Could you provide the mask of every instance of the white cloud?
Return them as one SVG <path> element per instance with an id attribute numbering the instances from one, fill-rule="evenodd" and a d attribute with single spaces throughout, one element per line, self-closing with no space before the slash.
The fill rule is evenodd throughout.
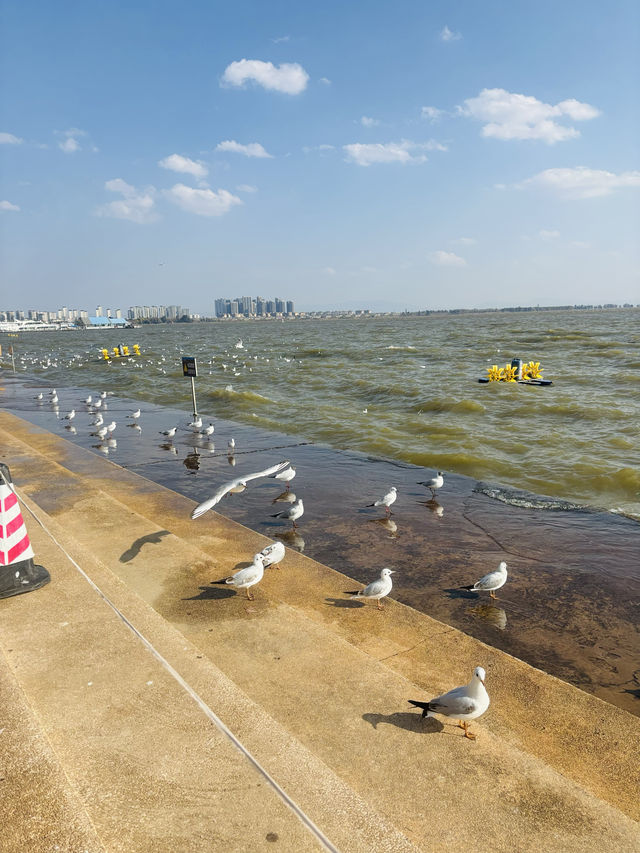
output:
<path id="1" fill-rule="evenodd" d="M 17 145 L 22 143 L 23 141 L 22 139 L 10 133 L 4 132 L 0 132 L 0 144 L 8 144 Z"/>
<path id="2" fill-rule="evenodd" d="M 444 111 L 434 107 L 430 106 L 423 106 L 421 110 L 421 114 L 422 118 L 427 119 L 433 123 L 436 123 L 444 113 Z"/>
<path id="3" fill-rule="evenodd" d="M 318 82 L 324 85 L 329 86 L 332 84 L 332 81 L 326 77 L 321 77 Z"/>
<path id="4" fill-rule="evenodd" d="M 74 153 L 82 149 L 78 139 L 87 136 L 86 132 L 77 128 L 71 128 L 65 131 L 55 131 L 56 136 L 62 137 L 57 146 L 65 153 Z"/>
<path id="5" fill-rule="evenodd" d="M 157 219 L 154 209 L 155 201 L 155 188 L 151 187 L 144 190 L 139 190 L 122 179 L 118 178 L 105 182 L 105 189 L 110 192 L 119 193 L 124 197 L 122 199 L 110 202 L 97 208 L 96 215 L 104 217 L 123 219 L 141 224 L 147 224 Z"/>
<path id="6" fill-rule="evenodd" d="M 251 185 L 245 184 L 241 184 L 236 187 L 237 191 L 242 192 L 249 193 L 253 193 L 257 192 L 257 187 Z"/>
<path id="7" fill-rule="evenodd" d="M 417 143 L 407 140 L 403 140 L 399 142 L 362 144 L 364 143 L 356 143 L 343 146 L 349 160 L 361 166 L 368 166 L 379 163 L 421 163 L 427 160 L 427 156 L 419 152 L 426 150 L 438 150 L 447 151 L 446 146 L 431 140 L 425 143 Z"/>
<path id="8" fill-rule="evenodd" d="M 252 81 L 268 90 L 278 91 L 286 94 L 295 95 L 304 91 L 309 80 L 309 76 L 302 66 L 297 63 L 286 63 L 276 66 L 270 62 L 244 59 L 230 63 L 225 70 L 222 79 L 222 84 L 239 87 L 243 87 L 247 81 Z"/>
<path id="9" fill-rule="evenodd" d="M 483 89 L 477 97 L 465 100 L 464 105 L 457 108 L 459 114 L 485 122 L 481 132 L 483 136 L 506 140 L 516 139 L 521 140 L 527 139 L 540 140 L 550 144 L 577 137 L 581 134 L 574 127 L 559 123 L 557 119 L 566 117 L 574 121 L 582 121 L 597 117 L 601 114 L 594 106 L 571 99 L 563 101 L 555 105 L 545 103 L 534 97 L 509 92 L 503 89 Z"/>
<path id="10" fill-rule="evenodd" d="M 12 203 L 7 200 L 2 200 L 0 203 L 0 211 L 20 211 L 20 207 Z"/>
<path id="11" fill-rule="evenodd" d="M 162 168 L 180 173 L 187 173 L 192 175 L 197 178 L 202 178 L 206 177 L 208 173 L 208 169 L 206 165 L 200 161 L 195 161 L 177 154 L 172 154 L 163 159 L 158 161 L 158 165 Z"/>
<path id="12" fill-rule="evenodd" d="M 366 116 L 362 116 L 360 120 L 361 125 L 365 127 L 372 127 L 377 126 L 381 123 L 379 120 Z"/>
<path id="13" fill-rule="evenodd" d="M 460 238 L 455 238 L 450 241 L 454 244 L 463 245 L 473 245 L 477 244 L 477 240 L 475 238 L 463 237 L 458 237 Z"/>
<path id="14" fill-rule="evenodd" d="M 220 216 L 226 213 L 234 206 L 243 204 L 242 200 L 226 190 L 221 189 L 216 192 L 210 189 L 195 189 L 182 184 L 176 184 L 169 190 L 164 191 L 164 195 L 171 201 L 186 211 L 201 216 Z"/>
<path id="15" fill-rule="evenodd" d="M 467 264 L 465 259 L 455 254 L 455 253 L 439 250 L 432 253 L 431 252 L 430 259 L 432 263 L 439 266 L 462 267 L 466 266 Z"/>
<path id="16" fill-rule="evenodd" d="M 239 153 L 252 158 L 271 158 L 274 156 L 269 154 L 260 143 L 250 143 L 246 145 L 241 144 L 233 140 L 227 140 L 219 143 L 215 150 L 228 152 Z"/>
<path id="17" fill-rule="evenodd" d="M 285 35 L 285 36 L 273 38 L 271 40 L 274 44 L 283 43 L 290 41 L 290 37 L 289 35 Z"/>
<path id="18" fill-rule="evenodd" d="M 556 239 L 560 237 L 560 232 L 557 230 L 549 230 L 543 229 L 538 232 L 538 236 L 545 241 L 551 241 Z"/>
<path id="19" fill-rule="evenodd" d="M 463 37 L 459 32 L 455 32 L 449 29 L 449 27 L 445 25 L 439 34 L 440 41 L 447 42 L 459 40 Z"/>
<path id="20" fill-rule="evenodd" d="M 563 168 L 547 169 L 524 181 L 519 187 L 531 186 L 549 190 L 568 198 L 579 199 L 610 195 L 615 190 L 629 187 L 634 188 L 640 187 L 640 171 L 630 171 L 617 174 L 602 170 L 596 170 L 581 166 L 574 168 Z"/>

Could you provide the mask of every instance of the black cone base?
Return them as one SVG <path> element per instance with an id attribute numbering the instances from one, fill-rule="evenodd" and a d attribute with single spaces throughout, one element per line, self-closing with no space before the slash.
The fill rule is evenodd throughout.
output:
<path id="1" fill-rule="evenodd" d="M 48 583 L 51 579 L 50 574 L 44 567 L 34 564 L 32 558 L 0 568 L 0 599 L 6 598 L 39 589 Z"/>

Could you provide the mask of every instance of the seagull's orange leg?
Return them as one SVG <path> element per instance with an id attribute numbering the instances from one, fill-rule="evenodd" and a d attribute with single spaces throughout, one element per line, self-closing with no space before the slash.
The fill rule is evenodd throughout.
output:
<path id="1" fill-rule="evenodd" d="M 468 727 L 468 722 L 463 720 L 464 736 L 467 738 L 472 740 L 476 739 L 476 735 L 469 732 Z"/>

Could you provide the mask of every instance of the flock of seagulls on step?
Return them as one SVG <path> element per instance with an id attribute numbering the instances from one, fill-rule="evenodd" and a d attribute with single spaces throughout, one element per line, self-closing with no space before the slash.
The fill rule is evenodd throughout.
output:
<path id="1" fill-rule="evenodd" d="M 438 715 L 457 719 L 465 737 L 473 740 L 476 736 L 469 731 L 469 722 L 485 713 L 490 701 L 485 686 L 486 673 L 482 667 L 477 667 L 469 683 L 428 701 L 408 700 L 410 704 L 422 710 L 422 718 Z M 296 469 L 286 460 L 263 470 L 239 476 L 221 485 L 212 496 L 198 505 L 191 514 L 191 519 L 197 519 L 214 507 L 227 495 L 242 493 L 251 481 L 261 478 L 271 478 L 285 485 L 285 491 L 272 502 L 283 501 L 290 505 L 270 517 L 292 523 L 292 531 L 296 530 L 298 521 L 304 514 L 304 502 L 290 491 L 291 483 L 296 475 Z M 237 590 L 245 590 L 247 600 L 254 601 L 253 588 L 262 581 L 266 568 L 278 568 L 287 553 L 282 541 L 274 541 L 254 556 L 250 564 L 240 569 L 230 576 L 211 583 L 228 585 Z M 114 433 L 118 424 L 113 420 L 105 424 L 108 392 L 103 391 L 96 398 L 90 395 L 83 400 L 87 413 L 92 416 L 91 425 L 95 430 L 91 434 L 96 436 L 106 448 L 115 447 Z M 378 610 L 383 610 L 382 600 L 391 593 L 393 569 L 384 566 L 377 578 L 358 591 L 348 594 L 351 599 L 375 602 Z M 473 592 L 488 592 L 492 600 L 497 598 L 495 592 L 507 582 L 507 564 L 502 560 L 496 570 L 489 572 L 474 583 L 459 588 Z M 392 485 L 384 495 L 365 506 L 385 509 L 385 516 L 380 523 L 393 525 L 391 508 L 398 499 L 398 488 Z M 204 427 L 201 416 L 195 416 L 186 429 L 209 441 L 215 430 L 213 422 Z M 439 470 L 434 478 L 418 483 L 431 491 L 432 501 L 444 484 L 444 473 Z M 68 423 L 65 429 L 75 432 L 74 421 L 78 413 L 74 407 L 60 418 Z M 141 408 L 127 415 L 128 425 L 140 430 Z M 59 409 L 59 398 L 55 388 L 49 392 L 49 402 L 57 413 Z M 177 425 L 159 432 L 170 443 L 179 429 Z M 236 447 L 234 438 L 230 438 L 227 447 L 228 457 L 233 457 Z M 34 398 L 41 404 L 45 399 L 44 394 L 40 393 Z M 240 340 L 235 348 L 244 348 Z"/>

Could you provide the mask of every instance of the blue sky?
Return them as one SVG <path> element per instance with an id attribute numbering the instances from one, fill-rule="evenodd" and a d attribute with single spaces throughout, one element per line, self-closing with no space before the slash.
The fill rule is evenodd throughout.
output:
<path id="1" fill-rule="evenodd" d="M 384 310 L 640 301 L 638 251 L 640 183 L 638 101 L 640 8 L 635 0 L 539 2 L 409 2 L 325 3 L 114 0 L 59 3 L 3 0 L 0 224 L 2 228 L 2 307 L 46 308 L 179 303 L 208 314 L 216 297 L 242 295 L 282 296 L 301 309 L 344 307 Z"/>

